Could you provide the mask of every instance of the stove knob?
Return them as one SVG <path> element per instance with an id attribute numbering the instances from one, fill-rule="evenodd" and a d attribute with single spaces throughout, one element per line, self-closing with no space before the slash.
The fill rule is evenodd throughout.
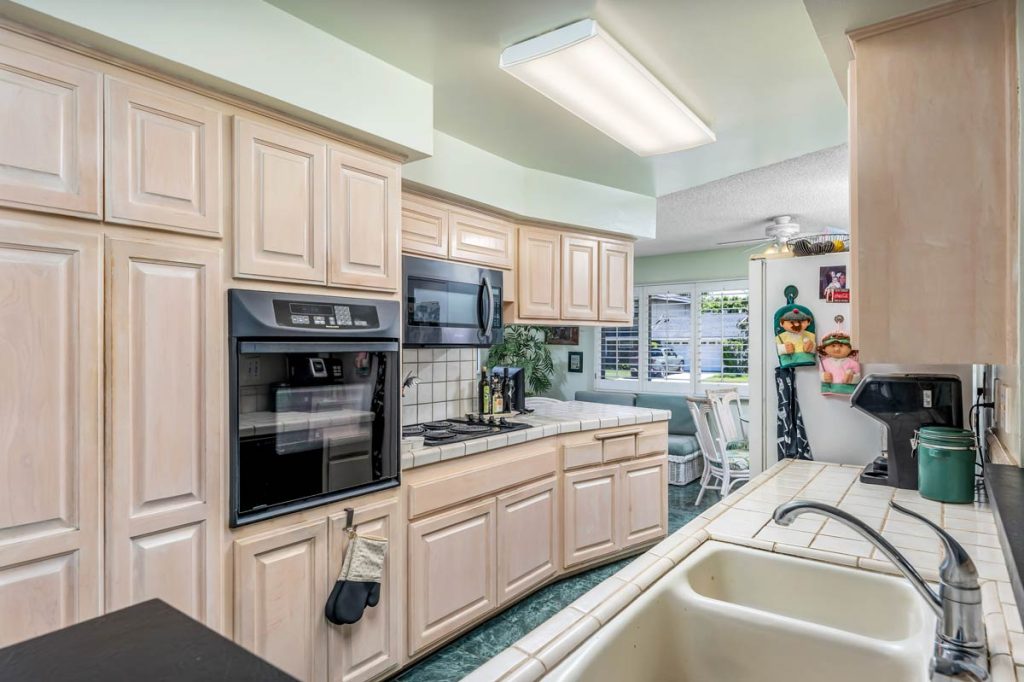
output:
<path id="1" fill-rule="evenodd" d="M 509 424 L 508 420 L 504 417 L 501 417 L 498 423 L 502 426 L 508 426 Z"/>
<path id="2" fill-rule="evenodd" d="M 472 413 L 467 413 L 465 416 L 467 422 L 472 423 L 476 422 L 476 416 Z"/>
<path id="3" fill-rule="evenodd" d="M 487 421 L 488 424 L 491 425 L 495 425 L 496 423 L 495 417 L 493 416 L 491 416 Z"/>

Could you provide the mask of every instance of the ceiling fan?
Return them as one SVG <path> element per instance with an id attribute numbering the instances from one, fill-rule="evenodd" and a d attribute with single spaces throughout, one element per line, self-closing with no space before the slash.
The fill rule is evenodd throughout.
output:
<path id="1" fill-rule="evenodd" d="M 792 221 L 792 216 L 783 215 L 772 218 L 772 222 L 765 227 L 765 236 L 749 239 L 718 242 L 720 246 L 747 244 L 758 246 L 772 242 L 777 249 L 782 250 L 787 241 L 800 233 L 800 225 Z"/>

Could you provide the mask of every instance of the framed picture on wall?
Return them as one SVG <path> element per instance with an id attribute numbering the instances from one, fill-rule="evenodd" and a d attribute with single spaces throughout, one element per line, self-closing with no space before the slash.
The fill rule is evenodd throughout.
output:
<path id="1" fill-rule="evenodd" d="M 546 327 L 546 343 L 549 345 L 579 345 L 579 327 Z"/>
<path id="2" fill-rule="evenodd" d="M 825 302 L 838 303 L 850 303 L 850 292 L 847 283 L 847 269 L 845 265 L 837 265 L 835 266 L 822 266 L 819 270 L 819 298 Z"/>
<path id="3" fill-rule="evenodd" d="M 583 373 L 583 353 L 579 351 L 570 351 L 568 354 L 568 372 L 577 373 Z"/>

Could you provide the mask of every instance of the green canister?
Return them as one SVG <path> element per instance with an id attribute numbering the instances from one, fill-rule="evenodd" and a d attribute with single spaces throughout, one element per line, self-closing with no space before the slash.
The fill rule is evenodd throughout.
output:
<path id="1" fill-rule="evenodd" d="M 918 461 L 918 477 L 919 493 L 927 499 L 950 503 L 973 503 L 975 494 L 975 466 L 977 451 L 977 443 L 974 433 L 968 430 L 950 427 L 926 426 L 917 430 L 913 443 Z"/>

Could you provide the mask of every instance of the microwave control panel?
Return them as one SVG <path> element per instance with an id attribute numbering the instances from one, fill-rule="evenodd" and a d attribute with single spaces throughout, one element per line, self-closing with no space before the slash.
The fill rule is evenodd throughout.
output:
<path id="1" fill-rule="evenodd" d="M 275 299 L 273 303 L 277 325 L 284 327 L 308 329 L 374 329 L 380 326 L 379 318 L 375 307 L 368 305 L 343 305 Z"/>

